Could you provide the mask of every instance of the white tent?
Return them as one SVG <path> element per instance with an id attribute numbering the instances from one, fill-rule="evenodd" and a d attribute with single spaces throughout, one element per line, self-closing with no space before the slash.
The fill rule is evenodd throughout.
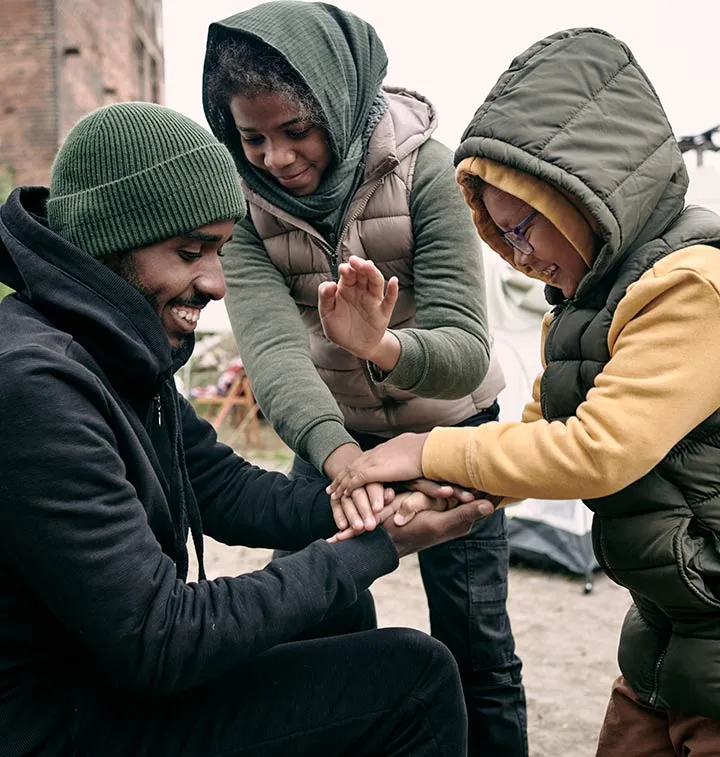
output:
<path id="1" fill-rule="evenodd" d="M 525 403 L 530 399 L 533 381 L 541 369 L 540 350 L 541 321 L 548 308 L 542 283 L 520 274 L 493 252 L 485 249 L 485 264 L 489 319 L 494 335 L 494 347 L 502 363 L 507 385 L 500 395 L 500 420 L 508 421 L 519 420 Z M 545 567 L 558 567 L 585 577 L 585 591 L 592 589 L 592 573 L 599 567 L 593 555 L 591 535 L 592 514 L 579 499 L 556 501 L 528 499 L 507 508 L 509 541 L 511 559 Z"/>
<path id="2" fill-rule="evenodd" d="M 720 215 L 720 153 L 704 152 L 702 166 L 698 166 L 694 153 L 689 152 L 684 155 L 690 178 L 689 189 L 687 195 L 687 203 L 708 207 Z"/>

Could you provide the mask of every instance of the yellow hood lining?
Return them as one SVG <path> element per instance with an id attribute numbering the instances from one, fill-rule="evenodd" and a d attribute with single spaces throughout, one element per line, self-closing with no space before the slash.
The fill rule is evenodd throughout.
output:
<path id="1" fill-rule="evenodd" d="M 485 158 L 467 157 L 456 168 L 456 179 L 463 191 L 466 201 L 472 212 L 473 221 L 482 240 L 498 253 L 515 268 L 529 276 L 551 284 L 548 279 L 528 266 L 517 266 L 514 262 L 514 249 L 502 238 L 502 232 L 489 215 L 482 200 L 482 190 L 485 182 L 522 200 L 546 217 L 563 235 L 570 242 L 587 265 L 591 267 L 593 262 L 596 238 L 588 221 L 578 209 L 560 191 L 532 175 Z"/>

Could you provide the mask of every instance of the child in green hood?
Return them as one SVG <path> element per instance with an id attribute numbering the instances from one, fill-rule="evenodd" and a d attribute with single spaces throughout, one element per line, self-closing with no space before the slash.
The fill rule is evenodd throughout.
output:
<path id="1" fill-rule="evenodd" d="M 545 282 L 549 305 L 542 336 L 543 367 L 520 422 L 487 424 L 479 429 L 436 428 L 428 434 L 407 434 L 365 454 L 329 488 L 338 496 L 368 482 L 401 480 L 420 475 L 512 498 L 582 499 L 593 512 L 593 542 L 598 562 L 612 580 L 628 589 L 632 602 L 622 627 L 618 658 L 621 675 L 615 682 L 598 746 L 597 757 L 671 757 L 720 755 L 720 216 L 705 208 L 685 205 L 688 177 L 681 151 L 654 88 L 627 45 L 599 28 L 563 30 L 537 42 L 516 58 L 475 113 L 456 152 L 457 175 L 482 240 L 521 272 Z"/>
<path id="2" fill-rule="evenodd" d="M 505 383 L 492 351 L 486 318 L 481 249 L 455 178 L 451 151 L 432 138 L 437 116 L 431 104 L 413 91 L 383 87 L 388 58 L 374 28 L 356 16 L 326 3 L 268 2 L 209 26 L 203 85 L 204 109 L 212 130 L 234 155 L 249 205 L 248 217 L 237 225 L 224 260 L 228 310 L 242 357 L 262 410 L 295 453 L 293 477 L 334 477 L 364 450 L 406 431 L 428 431 L 438 425 L 476 426 L 498 418 L 497 396 Z M 452 650 L 462 673 L 470 724 L 470 754 L 526 755 L 525 706 L 519 662 L 506 609 L 508 547 L 504 513 L 499 512 L 475 525 L 468 536 L 419 555 L 433 634 Z M 385 301 L 390 323 L 358 351 L 332 343 L 324 334 L 318 311 L 318 289 L 323 282 L 353 281 L 352 257 L 372 261 L 391 283 Z M 354 524 L 372 529 L 383 498 L 383 485 L 371 483 L 337 505 L 335 512 L 338 529 Z M 372 597 L 366 594 L 341 626 L 349 631 L 376 626 Z"/>

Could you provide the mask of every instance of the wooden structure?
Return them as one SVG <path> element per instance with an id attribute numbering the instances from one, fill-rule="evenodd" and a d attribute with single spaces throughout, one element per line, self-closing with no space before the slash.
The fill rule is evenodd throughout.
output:
<path id="1" fill-rule="evenodd" d="M 258 407 L 247 376 L 245 371 L 241 369 L 233 381 L 226 395 L 220 395 L 197 397 L 193 399 L 193 403 L 200 414 L 212 424 L 217 432 L 220 428 L 227 419 L 235 428 L 235 433 L 243 435 L 249 445 L 257 448 L 262 446 L 259 432 Z"/>

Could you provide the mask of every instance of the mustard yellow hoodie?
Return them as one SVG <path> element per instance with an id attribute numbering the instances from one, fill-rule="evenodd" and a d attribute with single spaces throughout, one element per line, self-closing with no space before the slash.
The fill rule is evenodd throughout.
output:
<path id="1" fill-rule="evenodd" d="M 691 245 L 663 257 L 627 289 L 614 314 L 607 339 L 610 358 L 575 414 L 565 422 L 544 420 L 540 403 L 540 373 L 520 422 L 491 423 L 475 428 L 437 428 L 430 433 L 423 450 L 423 474 L 430 479 L 449 481 L 507 498 L 501 504 L 528 497 L 551 499 L 593 499 L 619 491 L 654 468 L 676 443 L 720 406 L 720 251 L 707 245 Z M 488 183 L 520 198 L 539 211 L 560 230 L 592 268 L 595 262 L 594 248 L 604 229 L 577 199 L 533 175 L 487 158 L 470 156 L 460 160 L 456 173 L 472 211 L 476 227 L 482 239 L 513 265 L 513 254 L 485 209 L 479 192 Z M 551 311 L 544 320 L 542 345 L 552 317 Z M 532 277 L 543 278 L 530 269 L 514 266 Z"/>
<path id="2" fill-rule="evenodd" d="M 491 423 L 475 428 L 436 428 L 430 434 L 423 450 L 423 473 L 427 478 L 454 482 L 483 491 L 516 499 L 528 497 L 551 499 L 596 498 L 618 491 L 650 471 L 678 441 L 720 406 L 720 320 L 720 254 L 708 246 L 691 246 L 666 256 L 631 286 L 615 312 L 607 341 L 611 357 L 574 417 L 564 423 L 544 421 L 540 407 L 540 376 L 535 380 L 532 398 L 523 411 L 522 422 Z M 545 331 L 552 316 L 547 315 L 544 324 Z"/>
<path id="3" fill-rule="evenodd" d="M 618 652 L 621 673 L 641 701 L 652 707 L 720 720 L 720 440 L 720 217 L 706 209 L 684 207 L 688 181 L 682 155 L 654 89 L 626 45 L 600 29 L 570 29 L 546 37 L 515 58 L 476 113 L 455 154 L 457 175 L 481 237 L 502 256 L 512 261 L 511 251 L 482 203 L 483 188 L 489 184 L 525 201 L 548 219 L 586 262 L 587 270 L 570 298 L 550 284 L 546 293 L 554 308 L 544 322 L 543 349 L 547 360 L 520 423 L 490 423 L 477 428 L 437 429 L 430 433 L 423 450 L 423 474 L 511 498 L 581 498 L 594 510 L 593 543 L 598 561 L 610 578 L 630 590 L 633 600 L 623 624 Z M 547 246 L 553 241 L 536 231 L 534 236 Z"/>

